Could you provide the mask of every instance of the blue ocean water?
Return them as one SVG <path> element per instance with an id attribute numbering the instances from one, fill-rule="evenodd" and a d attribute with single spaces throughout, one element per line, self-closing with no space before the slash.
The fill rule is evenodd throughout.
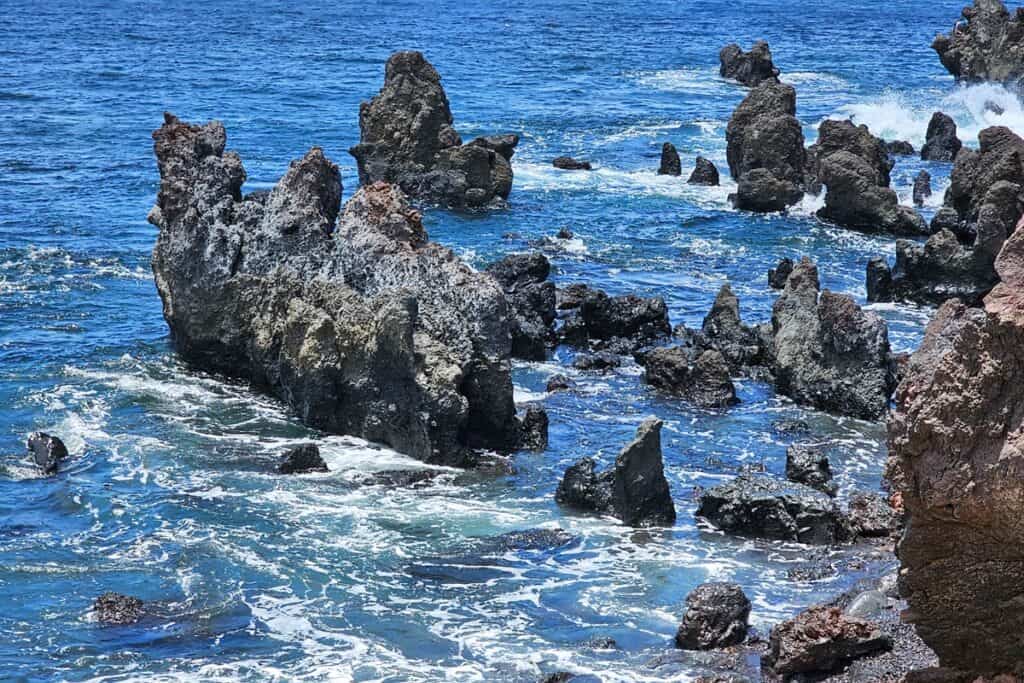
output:
<path id="1" fill-rule="evenodd" d="M 686 662 L 657 667 L 650 660 L 669 651 L 685 594 L 705 579 L 736 580 L 754 601 L 753 622 L 760 630 L 852 584 L 857 570 L 815 583 L 792 582 L 785 574 L 819 550 L 727 538 L 696 527 L 691 488 L 715 484 L 751 464 L 781 475 L 788 438 L 771 429 L 778 418 L 805 418 L 818 438 L 840 442 L 834 464 L 842 490 L 878 488 L 885 450 L 883 426 L 803 411 L 758 382 L 742 381 L 740 407 L 708 412 L 652 394 L 633 365 L 607 376 L 577 375 L 581 392 L 545 395 L 545 380 L 572 359 L 564 349 L 548 362 L 516 365 L 517 400 L 542 400 L 552 417 L 550 451 L 515 456 L 515 475 L 449 472 L 423 489 L 369 484 L 371 472 L 421 465 L 358 440 L 312 433 L 272 398 L 184 366 L 173 353 L 148 264 L 156 230 L 144 220 L 158 189 L 150 136 L 166 109 L 187 120 L 222 119 L 248 171 L 248 188 L 268 187 L 313 144 L 341 165 L 348 197 L 358 184 L 348 148 L 358 140 L 358 104 L 380 88 L 385 58 L 396 49 L 422 49 L 442 74 L 462 137 L 509 131 L 521 133 L 510 209 L 483 214 L 427 210 L 427 231 L 476 266 L 539 245 L 553 261 L 557 283 L 588 282 L 606 290 L 665 296 L 674 322 L 698 326 L 722 282 L 731 282 L 748 322 L 766 320 L 774 299 L 764 273 L 779 257 L 809 255 L 818 262 L 824 285 L 864 301 L 863 271 L 870 255 L 893 255 L 894 240 L 836 229 L 814 220 L 815 196 L 786 216 L 751 216 L 729 208 L 730 183 L 706 189 L 654 174 L 662 141 L 673 141 L 688 164 L 700 153 L 724 170 L 725 124 L 745 90 L 717 78 L 717 50 L 727 42 L 768 38 L 784 80 L 797 86 L 799 114 L 809 140 L 823 118 L 851 116 L 883 137 L 921 143 L 932 110 L 953 114 L 969 146 L 981 128 L 998 122 L 1024 132 L 1021 103 L 998 86 L 957 87 L 928 47 L 933 35 L 952 26 L 962 1 L 804 3 L 795 1 L 471 2 L 93 2 L 4 0 L 0 31 L 0 680 L 148 680 L 531 681 L 549 671 L 569 670 L 604 681 L 687 680 L 697 671 Z M 563 468 L 584 454 L 609 462 L 647 414 L 665 419 L 665 460 L 680 519 L 672 530 L 637 533 L 610 520 L 565 514 L 552 501 Z M 89 616 L 92 600 L 107 589 L 138 595 L 151 606 L 146 620 L 131 627 L 99 627 Z M 23 454 L 24 435 L 40 428 L 65 438 L 73 456 L 62 475 L 40 479 Z M 318 440 L 332 472 L 291 479 L 268 472 L 287 444 Z M 534 527 L 564 527 L 577 540 L 554 550 L 501 550 L 487 537 Z M 890 304 L 871 308 L 887 318 L 895 348 L 913 350 L 931 311 Z M 926 215 L 940 203 L 950 166 L 899 158 L 893 184 L 908 204 L 913 175 L 928 167 L 937 189 Z M 597 170 L 575 174 L 554 170 L 549 159 L 563 153 L 590 159 Z M 595 651 L 583 644 L 593 637 L 614 637 L 620 649 Z M 576 233 L 573 240 L 550 239 L 563 226 Z M 1002 105 L 1001 116 L 985 109 L 987 99 Z"/>

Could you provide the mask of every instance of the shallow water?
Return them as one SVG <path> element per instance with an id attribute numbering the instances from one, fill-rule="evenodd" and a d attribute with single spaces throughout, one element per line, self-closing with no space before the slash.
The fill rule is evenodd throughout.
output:
<path id="1" fill-rule="evenodd" d="M 882 426 L 801 410 L 756 381 L 740 383 L 741 405 L 729 411 L 702 411 L 645 389 L 634 365 L 606 377 L 573 373 L 563 348 L 548 362 L 516 366 L 517 399 L 543 401 L 551 416 L 551 450 L 516 456 L 513 475 L 447 472 L 428 487 L 393 488 L 369 482 L 373 471 L 421 467 L 406 457 L 348 438 L 319 435 L 301 426 L 277 401 L 186 367 L 172 353 L 148 263 L 156 231 L 144 221 L 158 185 L 149 136 L 167 109 L 188 120 L 222 119 L 249 172 L 249 188 L 267 187 L 314 143 L 342 166 L 347 198 L 357 183 L 348 147 L 358 140 L 357 103 L 377 91 L 391 50 L 421 48 L 442 73 L 462 137 L 501 131 L 521 132 L 510 209 L 483 215 L 430 210 L 424 218 L 429 233 L 478 267 L 539 242 L 553 261 L 557 283 L 585 281 L 608 290 L 665 296 L 674 322 L 698 326 L 722 282 L 732 282 L 747 321 L 765 320 L 774 299 L 764 273 L 779 257 L 809 255 L 819 263 L 824 286 L 864 299 L 863 272 L 869 256 L 893 253 L 894 241 L 818 224 L 813 196 L 788 216 L 753 217 L 728 208 L 729 188 L 697 188 L 654 174 L 662 141 L 675 142 L 687 166 L 699 152 L 724 169 L 724 124 L 745 91 L 717 78 L 717 51 L 727 41 L 768 38 L 783 75 L 798 88 L 798 112 L 810 139 L 823 118 L 852 116 L 881 135 L 921 144 L 930 113 L 939 107 L 954 116 L 968 145 L 981 127 L 999 122 L 1024 132 L 1022 104 L 1000 87 L 955 87 L 928 46 L 935 31 L 950 28 L 961 2 L 726 2 L 567 3 L 553 2 L 321 3 L 32 3 L 13 0 L 0 17 L 0 483 L 0 679 L 264 679 L 530 681 L 544 672 L 567 669 L 606 681 L 687 680 L 692 669 L 648 667 L 650 659 L 669 650 L 685 594 L 708 578 L 738 580 L 754 601 L 753 621 L 759 630 L 851 584 L 857 572 L 811 584 L 789 581 L 785 572 L 813 554 L 810 548 L 730 539 L 695 526 L 691 493 L 755 464 L 781 475 L 787 438 L 770 428 L 776 418 L 803 417 L 819 438 L 841 441 L 834 463 L 842 489 L 878 487 L 884 452 Z M 638 533 L 606 519 L 564 514 L 552 501 L 563 468 L 584 454 L 609 462 L 647 414 L 664 418 L 665 460 L 680 519 L 672 530 Z M 151 616 L 135 627 L 99 628 L 89 619 L 91 601 L 107 589 L 135 594 L 151 605 Z M 23 455 L 23 436 L 38 428 L 63 436 L 74 456 L 61 476 L 39 479 Z M 313 438 L 320 442 L 331 473 L 288 478 L 267 473 L 286 445 Z M 576 540 L 551 550 L 501 550 L 485 537 L 534 527 L 566 528 Z M 888 319 L 894 347 L 913 350 L 931 311 L 888 304 L 871 308 Z M 915 172 L 928 167 L 938 188 L 927 215 L 939 204 L 950 166 L 899 158 L 893 183 L 907 203 Z M 561 153 L 589 158 L 597 169 L 590 174 L 557 172 L 548 161 Z M 581 392 L 545 396 L 545 379 L 556 371 L 576 375 Z M 581 644 L 599 635 L 615 637 L 619 650 L 592 650 Z M 572 241 L 546 240 L 564 226 L 577 234 Z M 985 110 L 986 99 L 1004 106 L 1002 117 Z"/>

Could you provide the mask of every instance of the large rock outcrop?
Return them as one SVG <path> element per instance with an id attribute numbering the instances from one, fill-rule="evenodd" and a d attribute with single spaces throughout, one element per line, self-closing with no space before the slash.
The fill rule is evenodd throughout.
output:
<path id="1" fill-rule="evenodd" d="M 772 346 L 773 370 L 777 390 L 801 404 L 836 413 L 867 419 L 876 419 L 885 414 L 895 385 L 895 376 L 885 321 L 875 314 L 863 311 L 850 297 L 826 291 L 819 294 L 818 268 L 805 257 L 790 274 L 783 292 L 773 307 L 772 323 L 773 337 Z"/>
<path id="2" fill-rule="evenodd" d="M 188 125 L 167 113 L 164 125 L 152 134 L 162 183 L 149 219 L 160 230 L 153 256 L 153 269 L 165 316 L 180 355 L 204 369 L 245 377 L 286 401 L 305 422 L 328 431 L 355 435 L 381 443 L 425 461 L 453 465 L 471 465 L 475 448 L 509 450 L 519 441 L 510 373 L 510 322 L 505 296 L 492 276 L 474 272 L 447 249 L 429 241 L 420 219 L 397 187 L 378 181 L 363 188 L 340 211 L 341 183 L 338 168 L 316 147 L 294 163 L 270 192 L 242 196 L 245 172 L 237 153 L 225 152 L 226 134 L 222 124 Z"/>
<path id="3" fill-rule="evenodd" d="M 905 616 L 938 655 L 942 665 L 984 676 L 1006 673 L 1024 674 L 1024 612 L 1016 607 L 1024 602 L 1024 524 L 1020 513 L 1024 506 L 1024 244 L 1024 232 L 1018 230 L 1004 245 L 995 265 L 1002 280 L 984 300 L 984 308 L 968 308 L 956 300 L 944 303 L 929 326 L 919 350 L 912 356 L 896 396 L 896 409 L 889 420 L 889 477 L 899 493 L 909 519 L 898 552 L 901 563 L 901 591 L 910 604 Z"/>
<path id="4" fill-rule="evenodd" d="M 806 156 L 802 126 L 796 117 L 796 92 L 792 86 L 767 79 L 753 89 L 735 110 L 727 126 L 727 159 L 731 175 L 739 185 L 733 201 L 737 208 L 762 212 L 780 211 L 800 201 L 803 197 Z"/>
<path id="5" fill-rule="evenodd" d="M 762 81 L 777 81 L 780 71 L 773 64 L 771 51 L 767 42 L 762 39 L 754 43 L 749 52 L 744 52 L 738 44 L 733 43 L 722 48 L 719 53 L 721 77 L 734 80 L 744 85 L 752 87 L 759 85 Z"/>
<path id="6" fill-rule="evenodd" d="M 1024 81 L 1024 12 L 1019 8 L 1012 15 L 1001 0 L 975 0 L 974 4 L 963 8 L 962 15 L 966 22 L 958 21 L 949 35 L 939 34 L 931 44 L 944 67 L 959 80 L 970 82 L 993 81 L 1019 87 Z"/>
<path id="7" fill-rule="evenodd" d="M 513 314 L 512 329 L 512 355 L 528 360 L 544 360 L 548 349 L 554 342 L 554 323 L 556 316 L 556 289 L 554 283 L 549 281 L 550 263 L 540 251 L 523 254 L 511 254 L 487 267 L 487 271 L 498 280 L 506 295 Z"/>
<path id="8" fill-rule="evenodd" d="M 513 176 L 510 161 L 519 138 L 512 134 L 482 137 L 465 144 L 453 126 L 453 117 L 438 73 L 419 51 L 396 52 L 387 60 L 384 84 L 378 95 L 360 105 L 360 142 L 349 150 L 357 161 L 360 183 L 365 186 L 380 181 L 396 184 L 411 197 L 451 207 L 477 207 L 486 205 L 496 199 L 506 200 L 511 190 Z"/>

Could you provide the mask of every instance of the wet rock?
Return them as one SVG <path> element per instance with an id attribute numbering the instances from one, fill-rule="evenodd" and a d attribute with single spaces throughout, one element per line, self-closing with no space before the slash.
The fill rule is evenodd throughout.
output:
<path id="1" fill-rule="evenodd" d="M 764 81 L 777 81 L 780 71 L 773 64 L 771 52 L 767 41 L 756 41 L 749 52 L 744 52 L 738 44 L 731 44 L 722 48 L 719 55 L 720 63 L 720 77 L 730 79 L 750 87 L 756 86 Z"/>
<path id="2" fill-rule="evenodd" d="M 820 161 L 840 152 L 847 152 L 861 159 L 870 169 L 868 176 L 874 184 L 887 188 L 891 182 L 891 171 L 895 163 L 890 157 L 885 142 L 872 134 L 866 125 L 854 125 L 851 121 L 826 119 L 819 127 L 819 138 L 814 146 L 816 158 Z"/>
<path id="3" fill-rule="evenodd" d="M 556 235 L 557 239 L 565 240 L 574 239 L 574 233 L 566 227 L 561 227 Z"/>
<path id="4" fill-rule="evenodd" d="M 49 475 L 56 474 L 62 461 L 68 457 L 69 453 L 62 440 L 43 432 L 34 432 L 27 438 L 27 447 L 36 465 L 43 474 Z"/>
<path id="5" fill-rule="evenodd" d="M 568 156 L 561 156 L 556 158 L 552 161 L 552 165 L 556 168 L 564 170 L 592 170 L 591 162 L 577 160 Z"/>
<path id="6" fill-rule="evenodd" d="M 628 525 L 636 527 L 673 525 L 676 517 L 675 509 L 664 474 L 660 436 L 662 421 L 651 418 L 644 421 L 638 429 L 636 436 L 619 454 L 613 467 L 600 473 L 596 473 L 596 462 L 591 458 L 584 458 L 568 468 L 556 492 L 556 499 L 560 504 L 583 510 L 612 514 Z"/>
<path id="7" fill-rule="evenodd" d="M 796 94 L 792 86 L 768 80 L 754 88 L 735 110 L 727 126 L 727 158 L 731 176 L 737 181 L 738 189 L 733 201 L 737 208 L 755 211 L 780 211 L 800 201 L 804 192 L 804 173 L 807 162 L 802 127 L 796 116 Z"/>
<path id="8" fill-rule="evenodd" d="M 731 481 L 705 491 L 700 498 L 696 516 L 703 518 L 726 533 L 747 537 L 792 541 L 811 544 L 833 544 L 845 539 L 846 531 L 845 518 L 828 495 L 801 484 L 779 481 L 769 476 L 742 474 Z"/>
<path id="9" fill-rule="evenodd" d="M 912 144 L 906 141 L 889 141 L 885 143 L 886 148 L 890 155 L 901 156 L 914 156 L 916 152 Z"/>
<path id="10" fill-rule="evenodd" d="M 661 297 L 644 298 L 633 295 L 609 296 L 601 290 L 586 289 L 580 307 L 580 314 L 590 340 L 610 341 L 618 339 L 627 341 L 629 349 L 636 349 L 667 337 L 671 332 L 666 303 Z"/>
<path id="11" fill-rule="evenodd" d="M 857 492 L 851 496 L 848 506 L 848 515 L 854 535 L 859 538 L 874 538 L 894 536 L 899 533 L 901 526 L 901 520 L 899 515 L 880 494 L 869 492 Z"/>
<path id="12" fill-rule="evenodd" d="M 810 608 L 793 619 L 779 624 L 772 629 L 769 639 L 769 652 L 761 661 L 775 673 L 785 677 L 801 674 L 824 674 L 836 671 L 849 662 L 865 656 L 892 649 L 892 638 L 884 633 L 874 623 L 845 615 L 838 607 L 819 606 Z"/>
<path id="13" fill-rule="evenodd" d="M 963 145 L 957 136 L 957 127 L 952 118 L 941 112 L 935 112 L 930 119 L 926 134 L 926 142 L 920 151 L 922 160 L 952 162 Z"/>
<path id="14" fill-rule="evenodd" d="M 943 666 L 958 668 L 975 675 L 991 675 L 1024 669 L 1024 613 L 1006 607 L 1020 600 L 1022 592 L 1024 529 L 1019 520 L 1024 493 L 1024 375 L 1021 352 L 1024 340 L 1024 233 L 1019 227 L 1003 248 L 995 264 L 1002 282 L 984 299 L 984 308 L 968 308 L 958 301 L 948 301 L 936 313 L 918 350 L 912 356 L 896 397 L 896 408 L 889 422 L 889 478 L 903 502 L 908 522 L 900 543 L 901 593 L 909 602 L 908 618 L 924 641 L 935 650 Z"/>
<path id="15" fill-rule="evenodd" d="M 806 421 L 798 419 L 783 419 L 772 422 L 772 429 L 778 433 L 787 435 L 798 434 L 805 434 L 810 433 L 811 429 L 809 424 Z"/>
<path id="16" fill-rule="evenodd" d="M 563 547 L 575 541 L 576 537 L 561 528 L 536 528 L 509 532 L 485 539 L 494 552 L 502 553 L 510 551 L 535 550 L 548 550 Z"/>
<path id="17" fill-rule="evenodd" d="M 528 405 L 522 419 L 520 448 L 537 452 L 542 452 L 546 450 L 548 445 L 548 435 L 549 419 L 546 411 L 541 405 Z"/>
<path id="18" fill-rule="evenodd" d="M 709 160 L 699 155 L 695 161 L 695 167 L 688 179 L 687 184 L 709 186 L 719 186 L 720 182 L 719 172 L 716 166 Z"/>
<path id="19" fill-rule="evenodd" d="M 867 266 L 866 279 L 867 301 L 872 302 L 889 302 L 893 300 L 893 288 L 892 271 L 885 257 L 872 257 L 868 262 Z"/>
<path id="20" fill-rule="evenodd" d="M 921 170 L 915 178 L 912 193 L 912 198 L 915 205 L 920 206 L 924 204 L 926 199 L 932 195 L 931 180 L 930 174 L 925 170 Z"/>
<path id="21" fill-rule="evenodd" d="M 943 66 L 959 80 L 967 82 L 996 81 L 1012 86 L 1020 86 L 1024 77 L 1024 17 L 1020 11 L 1011 14 L 1001 0 L 975 0 L 973 6 L 963 7 L 962 16 L 967 21 L 958 21 L 949 35 L 941 34 L 934 39 L 932 47 L 937 53 Z"/>
<path id="22" fill-rule="evenodd" d="M 729 367 L 724 358 L 718 351 L 709 350 L 696 354 L 692 351 L 681 347 L 653 349 L 644 356 L 645 381 L 652 386 L 680 397 L 698 406 L 709 408 L 723 408 L 739 403 L 730 375 Z"/>
<path id="23" fill-rule="evenodd" d="M 247 378 L 285 400 L 304 422 L 330 432 L 349 434 L 381 443 L 426 462 L 456 466 L 472 464 L 478 449 L 513 450 L 518 440 L 510 370 L 511 333 L 506 297 L 492 276 L 473 271 L 445 248 L 429 242 L 418 212 L 412 209 L 398 188 L 380 182 L 361 188 L 339 213 L 341 186 L 338 169 L 317 147 L 293 164 L 263 202 L 243 201 L 239 192 L 246 175 L 237 154 L 225 151 L 226 135 L 222 124 L 189 125 L 168 114 L 153 139 L 161 178 L 160 192 L 149 219 L 160 231 L 153 257 L 154 275 L 177 351 L 188 361 L 207 370 Z"/>
<path id="24" fill-rule="evenodd" d="M 574 283 L 556 290 L 556 309 L 563 310 L 577 309 L 581 306 L 586 295 L 591 290 L 586 284 L 580 283 Z"/>
<path id="25" fill-rule="evenodd" d="M 599 636 L 590 639 L 585 643 L 586 647 L 596 650 L 614 650 L 619 649 L 616 641 L 614 638 L 605 636 Z"/>
<path id="26" fill-rule="evenodd" d="M 276 467 L 277 471 L 282 474 L 296 474 L 312 472 L 325 472 L 329 469 L 320 454 L 317 444 L 308 443 L 299 445 L 289 449 L 281 458 Z"/>
<path id="27" fill-rule="evenodd" d="M 555 672 L 540 679 L 540 683 L 567 683 L 576 677 L 575 675 L 569 672 Z"/>
<path id="28" fill-rule="evenodd" d="M 833 475 L 829 459 L 822 446 L 807 444 L 794 444 L 788 447 L 786 457 L 786 478 L 790 481 L 808 486 L 834 497 L 837 491 L 837 486 L 833 480 Z"/>
<path id="29" fill-rule="evenodd" d="M 877 419 L 885 414 L 895 384 L 886 324 L 878 315 L 861 310 L 850 297 L 826 291 L 819 296 L 818 268 L 805 257 L 794 269 L 782 294 L 773 306 L 772 325 L 773 335 L 772 368 L 777 390 L 798 403 L 835 413 L 866 419 Z"/>
<path id="30" fill-rule="evenodd" d="M 768 274 L 768 280 L 769 286 L 773 289 L 783 289 L 788 278 L 794 267 L 794 263 L 792 259 L 785 257 L 779 261 L 775 268 L 769 269 Z"/>
<path id="31" fill-rule="evenodd" d="M 575 382 L 566 376 L 561 374 L 557 374 L 550 377 L 546 384 L 546 391 L 550 393 L 575 389 Z"/>
<path id="32" fill-rule="evenodd" d="M 669 142 L 665 142 L 662 147 L 658 175 L 681 176 L 681 161 L 678 153 L 674 145 Z"/>
<path id="33" fill-rule="evenodd" d="M 733 583 L 703 583 L 687 595 L 686 602 L 686 610 L 676 636 L 676 643 L 679 648 L 693 650 L 703 650 L 728 647 L 742 642 L 746 640 L 751 603 L 739 585 Z"/>
<path id="34" fill-rule="evenodd" d="M 554 324 L 556 316 L 556 289 L 554 283 L 548 281 L 550 266 L 547 258 L 539 252 L 524 254 L 512 254 L 488 266 L 486 270 L 497 280 L 505 293 L 513 314 L 512 327 L 512 355 L 526 360 L 545 360 L 548 348 L 554 343 Z"/>
<path id="35" fill-rule="evenodd" d="M 99 623 L 114 625 L 128 625 L 136 623 L 142 617 L 144 610 L 144 603 L 137 598 L 113 592 L 107 592 L 97 598 L 94 603 L 93 608 L 96 619 Z"/>
<path id="36" fill-rule="evenodd" d="M 588 371 L 604 371 L 620 367 L 622 362 L 621 358 L 617 355 L 613 353 L 605 351 L 601 351 L 593 353 L 578 355 L 574 361 L 573 366 L 578 369 Z"/>
<path id="37" fill-rule="evenodd" d="M 360 182 L 365 187 L 379 180 L 398 185 L 411 197 L 454 207 L 482 206 L 496 199 L 508 199 L 513 177 L 510 159 L 519 139 L 515 134 L 478 138 L 465 146 L 453 126 L 453 119 L 440 75 L 421 53 L 410 51 L 392 53 L 386 64 L 384 85 L 376 96 L 360 105 L 360 142 L 349 150 L 357 162 Z"/>
<path id="38" fill-rule="evenodd" d="M 422 488 L 445 473 L 440 470 L 421 469 L 411 470 L 387 470 L 375 472 L 369 477 L 369 483 L 390 488 Z"/>
<path id="39" fill-rule="evenodd" d="M 740 373 L 749 367 L 763 365 L 765 361 L 761 338 L 756 330 L 743 324 L 740 315 L 738 299 L 732 291 L 730 286 L 727 282 L 721 287 L 709 312 L 704 318 L 699 343 L 720 352 L 725 359 L 731 372 Z"/>

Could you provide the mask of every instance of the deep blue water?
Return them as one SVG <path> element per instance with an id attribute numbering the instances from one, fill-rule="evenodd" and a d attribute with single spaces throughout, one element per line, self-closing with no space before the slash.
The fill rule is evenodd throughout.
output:
<path id="1" fill-rule="evenodd" d="M 222 119 L 255 187 L 269 186 L 312 145 L 320 145 L 342 168 L 347 198 L 358 182 L 347 148 L 358 140 L 358 103 L 380 88 L 385 58 L 395 49 L 422 49 L 442 74 L 462 137 L 507 130 L 521 133 L 510 210 L 482 214 L 427 211 L 428 232 L 478 267 L 570 227 L 576 240 L 543 242 L 560 283 L 584 281 L 612 291 L 662 295 L 668 300 L 673 322 L 698 326 L 722 282 L 732 282 L 748 321 L 765 320 L 774 299 L 764 272 L 778 257 L 810 255 L 819 263 L 824 285 L 864 301 L 863 272 L 868 256 L 893 253 L 893 240 L 835 229 L 813 220 L 814 197 L 788 216 L 759 217 L 734 212 L 725 200 L 730 188 L 709 189 L 654 175 L 662 141 L 674 141 L 688 165 L 699 152 L 724 170 L 724 124 L 745 91 L 717 78 L 717 50 L 727 42 L 768 38 L 785 80 L 797 86 L 799 115 L 810 139 L 823 117 L 852 115 L 879 135 L 922 143 L 929 115 L 939 107 L 956 117 L 968 145 L 985 125 L 1004 123 L 1024 132 L 1021 103 L 997 87 L 957 88 L 928 47 L 934 33 L 952 25 L 962 0 L 844 3 L 675 1 L 620 2 L 250 2 L 42 3 L 5 0 L 0 25 L 0 680 L 247 679 L 529 681 L 555 669 L 589 673 L 604 681 L 687 680 L 692 669 L 648 667 L 650 659 L 669 650 L 684 596 L 702 580 L 739 581 L 755 603 L 752 621 L 761 629 L 851 584 L 856 572 L 813 584 L 789 582 L 785 571 L 812 555 L 810 548 L 734 540 L 696 528 L 691 487 L 715 484 L 750 463 L 781 475 L 787 439 L 770 429 L 774 419 L 799 416 L 813 424 L 815 437 L 840 441 L 834 464 L 843 490 L 878 487 L 884 454 L 883 427 L 800 410 L 761 383 L 742 381 L 740 407 L 713 413 L 657 397 L 642 385 L 635 365 L 605 377 L 579 376 L 580 394 L 544 395 L 544 381 L 570 358 L 563 349 L 549 362 L 516 366 L 517 398 L 544 401 L 552 418 L 550 451 L 516 456 L 513 476 L 450 473 L 426 489 L 397 489 L 364 483 L 368 472 L 418 465 L 399 455 L 305 429 L 275 400 L 185 367 L 173 354 L 148 264 L 156 232 L 144 219 L 158 189 L 150 135 L 167 109 L 188 120 Z M 681 518 L 672 530 L 638 534 L 610 520 L 563 514 L 552 499 L 566 464 L 585 454 L 608 462 L 650 413 L 665 419 L 665 463 Z M 556 551 L 489 552 L 480 537 L 539 526 L 568 528 L 579 540 Z M 92 600 L 107 589 L 136 594 L 152 606 L 149 618 L 132 627 L 99 627 L 89 617 Z M 63 474 L 39 479 L 23 454 L 23 437 L 38 428 L 63 436 L 74 456 Z M 333 472 L 294 479 L 267 474 L 273 460 L 290 442 L 318 439 Z M 874 308 L 890 321 L 893 345 L 913 349 L 930 311 L 891 305 Z M 938 188 L 928 214 L 940 203 L 949 166 L 899 159 L 893 185 L 906 197 L 916 170 L 929 167 Z M 598 169 L 588 175 L 557 172 L 548 162 L 560 153 L 588 157 Z M 619 651 L 592 651 L 580 643 L 598 635 L 615 637 Z M 1007 113 L 984 112 L 985 100 L 996 99 Z"/>

